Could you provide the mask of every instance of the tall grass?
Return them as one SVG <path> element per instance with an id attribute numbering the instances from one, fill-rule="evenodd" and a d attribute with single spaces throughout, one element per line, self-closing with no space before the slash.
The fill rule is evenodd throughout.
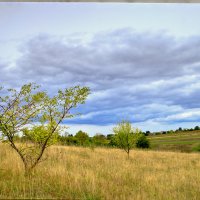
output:
<path id="1" fill-rule="evenodd" d="M 133 199 L 135 200 L 140 199 L 144 200 L 153 199 L 161 199 L 165 200 L 178 199 L 200 199 L 200 154 L 192 154 L 168 152 L 160 152 L 136 150 L 130 152 L 130 159 L 128 160 L 126 154 L 122 150 L 97 148 L 93 150 L 89 148 L 73 147 L 54 146 L 48 149 L 45 155 L 49 158 L 38 165 L 31 179 L 25 178 L 23 174 L 23 165 L 15 152 L 8 146 L 4 144 L 0 144 L 0 199 L 12 198 L 25 199 L 25 198 L 34 199 L 38 198 L 51 199 L 102 199 L 106 199 L 110 200 L 115 199 Z"/>

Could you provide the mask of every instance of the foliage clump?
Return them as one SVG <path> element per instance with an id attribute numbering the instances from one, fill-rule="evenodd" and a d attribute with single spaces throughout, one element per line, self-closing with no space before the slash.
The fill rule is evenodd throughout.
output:
<path id="1" fill-rule="evenodd" d="M 84 146 L 89 144 L 89 137 L 87 133 L 80 130 L 80 131 L 77 132 L 75 136 L 76 140 L 77 138 L 77 143 L 80 145 Z"/>
<path id="2" fill-rule="evenodd" d="M 200 143 L 196 144 L 192 147 L 192 149 L 193 151 L 200 152 Z"/>
<path id="3" fill-rule="evenodd" d="M 139 148 L 149 148 L 150 146 L 149 140 L 147 138 L 144 134 L 140 134 L 136 140 L 136 147 Z"/>

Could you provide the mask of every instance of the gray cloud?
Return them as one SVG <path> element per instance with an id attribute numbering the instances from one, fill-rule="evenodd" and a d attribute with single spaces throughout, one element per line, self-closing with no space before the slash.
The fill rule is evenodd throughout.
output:
<path id="1" fill-rule="evenodd" d="M 104 123 L 112 123 L 121 117 L 128 117 L 136 121 L 143 121 L 153 119 L 164 120 L 171 120 L 170 116 L 181 116 L 180 113 L 185 112 L 189 109 L 198 109 L 200 105 L 198 101 L 199 97 L 200 57 L 198 52 L 200 52 L 200 36 L 184 38 L 176 38 L 164 32 L 150 33 L 151 32 L 139 33 L 129 29 L 122 29 L 114 31 L 98 33 L 88 40 L 80 38 L 76 40 L 69 38 L 62 38 L 45 35 L 39 35 L 33 38 L 23 45 L 21 49 L 21 55 L 12 68 L 8 68 L 9 65 L 0 65 L 0 79 L 7 83 L 15 85 L 21 83 L 33 81 L 41 84 L 52 92 L 59 88 L 78 84 L 90 86 L 93 93 L 85 106 L 79 109 L 87 115 L 79 119 L 84 123 L 91 123 L 95 124 Z M 195 116 L 198 121 L 199 114 Z"/>
<path id="2" fill-rule="evenodd" d="M 130 79 L 151 80 L 176 77 L 185 74 L 192 74 L 194 71 L 199 70 L 199 58 L 198 53 L 200 49 L 200 38 L 189 38 L 177 40 L 171 36 L 166 34 L 138 33 L 126 29 L 111 32 L 99 34 L 92 39 L 85 45 L 78 43 L 66 43 L 61 40 L 52 38 L 49 36 L 39 36 L 34 38 L 28 42 L 24 54 L 17 64 L 21 69 L 20 73 L 26 71 L 25 76 L 28 77 L 33 75 L 46 76 L 52 78 L 52 75 L 66 73 L 75 77 L 77 81 L 83 82 L 88 80 L 91 81 L 95 80 L 104 82 L 102 79 L 106 81 L 121 79 Z"/>

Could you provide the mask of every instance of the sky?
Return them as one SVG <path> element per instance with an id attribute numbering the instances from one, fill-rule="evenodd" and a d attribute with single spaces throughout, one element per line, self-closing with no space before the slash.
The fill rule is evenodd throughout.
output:
<path id="1" fill-rule="evenodd" d="M 51 95 L 55 94 L 57 90 L 77 85 L 90 87 L 91 92 L 85 104 L 78 107 L 76 111 L 83 114 L 72 119 L 66 119 L 63 123 L 69 126 L 68 132 L 74 134 L 80 129 L 87 132 L 91 135 L 98 133 L 107 134 L 112 133 L 112 128 L 123 119 L 130 120 L 134 127 L 138 127 L 143 131 L 160 131 L 180 128 L 190 128 L 200 124 L 200 81 L 200 28 L 199 24 L 200 18 L 200 4 L 171 4 L 107 3 L 0 3 L 0 85 L 11 88 L 18 88 L 24 84 L 31 82 L 39 84 Z"/>

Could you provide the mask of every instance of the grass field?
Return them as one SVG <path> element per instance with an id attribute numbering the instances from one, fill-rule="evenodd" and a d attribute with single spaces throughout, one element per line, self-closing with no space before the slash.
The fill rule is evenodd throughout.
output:
<path id="1" fill-rule="evenodd" d="M 148 140 L 149 139 L 151 144 L 151 148 L 155 150 L 165 150 L 174 151 L 187 152 L 191 152 L 195 150 L 195 147 L 200 146 L 200 131 L 189 131 L 187 132 L 181 132 L 173 134 L 166 134 L 160 135 L 148 136 Z"/>
<path id="2" fill-rule="evenodd" d="M 145 200 L 152 199 L 166 200 L 178 199 L 182 200 L 195 199 L 199 199 L 200 195 L 199 184 L 200 186 L 200 155 L 193 153 L 164 152 L 160 151 L 152 151 L 132 150 L 128 161 L 126 154 L 122 150 L 116 149 L 97 148 L 93 150 L 89 148 L 54 146 L 48 149 L 45 156 L 48 156 L 48 159 L 40 164 L 36 169 L 32 178 L 28 179 L 23 176 L 23 167 L 21 162 L 15 152 L 8 146 L 4 144 L 0 144 L 0 199 L 12 198 L 16 198 L 21 199 L 30 198 L 34 199 L 38 198 L 71 199 L 123 199 Z"/>

